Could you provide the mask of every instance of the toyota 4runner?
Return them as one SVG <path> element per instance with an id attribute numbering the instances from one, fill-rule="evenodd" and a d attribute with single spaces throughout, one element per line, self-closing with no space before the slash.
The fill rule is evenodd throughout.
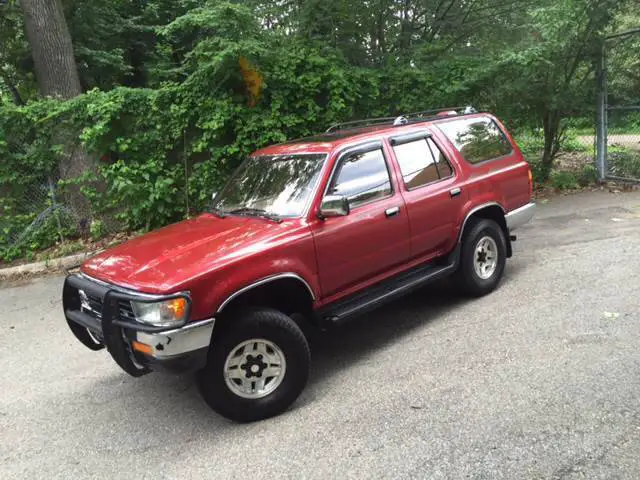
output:
<path id="1" fill-rule="evenodd" d="M 392 119 L 376 119 L 333 126 L 325 134 L 260 149 L 246 159 L 214 199 L 209 210 L 196 217 L 146 234 L 94 256 L 65 279 L 62 307 L 69 327 L 78 340 L 93 351 L 105 348 L 118 365 L 130 375 L 139 376 L 160 368 L 176 371 L 195 370 L 204 400 L 217 412 L 235 421 L 252 421 L 275 415 L 287 409 L 303 390 L 309 373 L 310 349 L 300 326 L 303 320 L 323 329 L 333 327 L 435 280 L 452 275 L 460 289 L 472 296 L 485 295 L 497 287 L 512 251 L 513 231 L 533 217 L 531 170 L 504 126 L 492 114 L 446 110 L 413 114 Z"/>

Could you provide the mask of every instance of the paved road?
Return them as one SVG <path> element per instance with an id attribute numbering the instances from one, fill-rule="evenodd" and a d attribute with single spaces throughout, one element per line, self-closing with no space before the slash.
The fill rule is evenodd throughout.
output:
<path id="1" fill-rule="evenodd" d="M 63 325 L 59 302 L 61 278 L 52 277 L 0 291 L 4 313 L 0 319 L 0 478 L 179 478 L 508 478 L 639 478 L 640 460 L 640 192 L 624 194 L 595 193 L 557 198 L 542 206 L 535 222 L 521 230 L 501 288 L 490 296 L 474 301 L 457 298 L 443 286 L 425 289 L 337 332 L 313 337 L 314 364 L 309 387 L 290 412 L 274 419 L 248 425 L 235 425 L 209 412 L 189 378 L 154 374 L 135 380 L 120 371 L 105 353 L 92 353 L 77 343 Z"/>

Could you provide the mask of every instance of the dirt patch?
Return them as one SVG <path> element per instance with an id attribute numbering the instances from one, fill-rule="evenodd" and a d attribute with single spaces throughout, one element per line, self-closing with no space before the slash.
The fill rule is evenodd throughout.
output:
<path id="1" fill-rule="evenodd" d="M 582 152 L 565 152 L 558 155 L 555 160 L 554 170 L 565 171 L 571 171 L 575 172 L 582 171 L 586 165 L 594 165 L 594 159 L 592 155 Z"/>

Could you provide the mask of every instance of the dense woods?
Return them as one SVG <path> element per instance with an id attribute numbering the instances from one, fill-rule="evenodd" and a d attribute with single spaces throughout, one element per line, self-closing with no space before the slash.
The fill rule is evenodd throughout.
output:
<path id="1" fill-rule="evenodd" d="M 640 21 L 631 1 L 603 0 L 257 0 L 220 1 L 184 0 L 5 0 L 0 3 L 0 242 L 5 260 L 48 245 L 67 235 L 101 236 L 110 231 L 154 228 L 201 210 L 243 157 L 260 146 L 321 131 L 337 121 L 423 110 L 432 107 L 470 105 L 495 112 L 513 129 L 540 137 L 540 180 L 546 180 L 571 122 L 589 122 L 594 114 L 594 70 L 604 35 Z M 631 97 L 640 90 L 638 73 L 620 80 Z M 44 215 L 28 238 L 20 235 L 48 208 L 61 204 L 53 215 Z M 637 64 L 638 58 L 631 49 L 613 59 L 621 65 Z"/>

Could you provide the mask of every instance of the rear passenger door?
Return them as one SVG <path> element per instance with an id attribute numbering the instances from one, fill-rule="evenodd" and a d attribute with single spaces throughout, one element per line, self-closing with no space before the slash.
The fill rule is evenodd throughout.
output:
<path id="1" fill-rule="evenodd" d="M 456 240 L 456 221 L 463 206 L 465 193 L 455 185 L 458 174 L 445 154 L 443 149 L 427 131 L 391 138 L 392 149 L 401 174 L 401 190 L 405 201 L 411 233 L 411 258 L 424 257 L 425 260 L 431 257 L 446 253 L 452 248 Z"/>

